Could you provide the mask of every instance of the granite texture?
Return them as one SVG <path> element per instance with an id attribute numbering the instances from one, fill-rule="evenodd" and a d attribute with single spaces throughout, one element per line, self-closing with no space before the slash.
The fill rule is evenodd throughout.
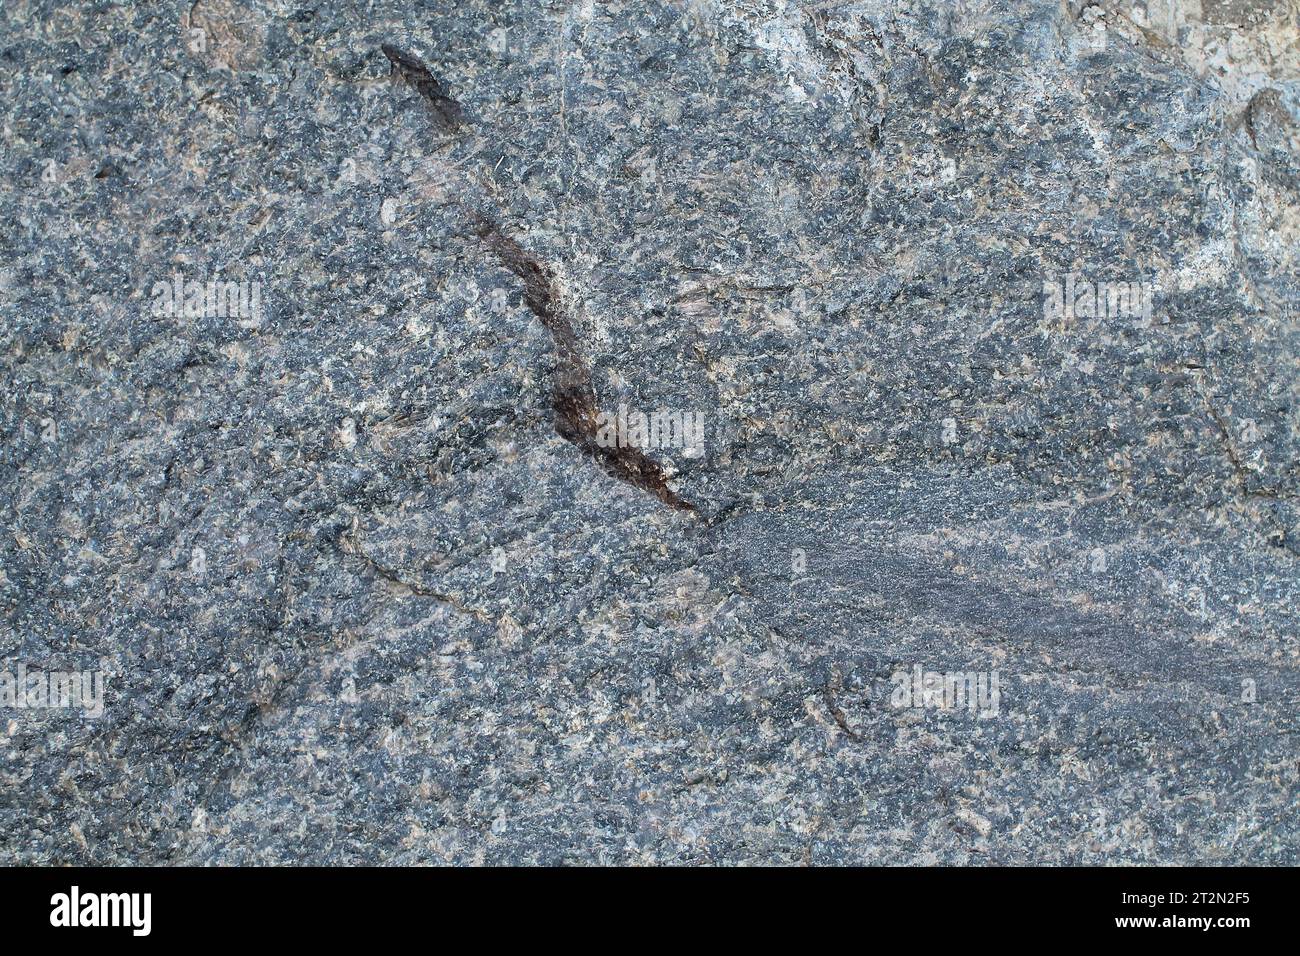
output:
<path id="1" fill-rule="evenodd" d="M 0 667 L 102 672 L 104 712 L 0 707 L 0 863 L 900 863 L 1300 863 L 1300 79 L 1295 2 L 1085 3 L 1050 0 L 634 0 L 4 2 L 0 19 Z M 602 445 L 599 429 L 621 407 L 702 415 L 703 448 Z M 916 670 L 998 675 L 994 712 L 899 704 L 897 676 Z M 1048 290 L 1068 275 L 1144 289 L 1143 309 L 1055 310 Z M 213 280 L 242 284 L 240 308 L 166 309 L 167 288 Z"/>

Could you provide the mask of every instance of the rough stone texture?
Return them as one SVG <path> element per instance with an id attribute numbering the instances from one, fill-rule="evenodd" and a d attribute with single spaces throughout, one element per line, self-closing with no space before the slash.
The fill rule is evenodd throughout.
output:
<path id="1" fill-rule="evenodd" d="M 794 0 L 120 3 L 7 0 L 0 9 L 1 216 L 0 662 L 108 673 L 104 714 L 0 709 L 0 862 L 1300 863 L 1300 619 L 1300 110 L 1295 3 L 1084 4 L 1051 0 L 800 2 Z M 566 359 L 518 276 L 474 230 L 475 213 L 496 222 L 544 271 L 603 407 L 704 411 L 705 454 L 648 451 L 695 512 L 671 508 L 556 432 L 551 392 Z M 915 668 L 1000 674 L 997 715 L 895 706 L 893 674 Z M 1048 315 L 1043 283 L 1068 273 L 1154 284 L 1151 317 Z M 155 315 L 156 285 L 175 276 L 263 283 L 260 316 Z M 418 57 L 461 110 L 461 124 L 390 74 L 381 43 Z"/>

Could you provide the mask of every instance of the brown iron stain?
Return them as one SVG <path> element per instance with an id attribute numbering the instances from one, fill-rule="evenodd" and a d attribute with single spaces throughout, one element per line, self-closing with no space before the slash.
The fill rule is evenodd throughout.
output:
<path id="1" fill-rule="evenodd" d="M 463 122 L 463 110 L 459 102 L 452 98 L 443 86 L 418 58 L 389 44 L 381 44 L 381 49 L 392 65 L 391 74 L 399 76 L 429 103 L 439 125 L 447 129 L 456 129 Z"/>
<path id="2" fill-rule="evenodd" d="M 597 439 L 598 409 L 590 372 L 582 356 L 573 326 L 560 309 L 551 271 L 505 233 L 497 223 L 476 211 L 464 209 L 475 235 L 484 242 L 500 263 L 523 282 L 525 303 L 552 335 L 556 358 L 552 395 L 556 432 L 598 463 L 607 474 L 647 491 L 672 508 L 697 514 L 697 509 L 671 489 L 661 465 L 636 447 L 603 446 Z M 380 48 L 392 64 L 392 71 L 430 102 L 442 125 L 452 130 L 461 124 L 463 110 L 419 59 L 387 43 Z"/>
<path id="3" fill-rule="evenodd" d="M 661 466 L 637 447 L 603 446 L 597 439 L 598 410 L 590 373 L 582 357 L 573 327 L 558 306 L 550 271 L 513 239 L 505 235 L 497 224 L 479 213 L 470 213 L 474 231 L 503 265 L 524 283 L 524 302 L 550 332 L 555 346 L 556 361 L 552 397 L 556 432 L 596 461 L 610 475 L 650 492 L 671 508 L 696 513 L 696 508 L 672 491 Z"/>

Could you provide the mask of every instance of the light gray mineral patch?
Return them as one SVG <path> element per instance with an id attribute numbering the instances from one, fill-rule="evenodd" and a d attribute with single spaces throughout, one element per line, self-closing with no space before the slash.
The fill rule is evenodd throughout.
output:
<path id="1" fill-rule="evenodd" d="M 1080 3 L 1075 0 L 445 0 L 3 1 L 0 30 L 0 863 L 450 863 L 1300 863 L 1300 6 L 1293 0 Z"/>

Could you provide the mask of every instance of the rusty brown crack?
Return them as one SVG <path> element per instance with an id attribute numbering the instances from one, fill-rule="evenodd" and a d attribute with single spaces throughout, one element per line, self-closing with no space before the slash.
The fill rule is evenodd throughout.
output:
<path id="1" fill-rule="evenodd" d="M 482 241 L 504 267 L 524 282 L 524 303 L 552 334 L 556 360 L 552 392 L 552 403 L 557 433 L 599 464 L 607 474 L 647 491 L 669 507 L 697 514 L 697 508 L 672 491 L 662 466 L 635 446 L 605 445 L 597 439 L 599 412 L 589 367 L 583 358 L 573 326 L 563 312 L 554 288 L 552 271 L 506 234 L 497 223 L 477 211 L 464 209 L 475 235 Z M 392 65 L 392 71 L 430 102 L 442 125 L 452 130 L 461 123 L 462 109 L 419 59 L 391 45 L 381 43 L 381 49 Z"/>
<path id="2" fill-rule="evenodd" d="M 496 223 L 479 213 L 471 211 L 470 216 L 475 235 L 484 242 L 500 263 L 523 282 L 525 304 L 550 332 L 554 344 L 556 361 L 552 393 L 556 432 L 594 460 L 610 475 L 649 492 L 674 509 L 696 513 L 696 508 L 673 491 L 660 464 L 634 446 L 606 446 L 597 440 L 598 406 L 589 368 L 584 360 L 572 325 L 559 306 L 551 271 L 523 248 L 517 241 L 506 235 Z"/>
<path id="3" fill-rule="evenodd" d="M 438 125 L 450 130 L 456 129 L 463 120 L 463 110 L 459 102 L 452 98 L 442 84 L 418 58 L 389 44 L 381 44 L 381 49 L 392 65 L 390 75 L 395 75 L 410 86 L 429 103 Z"/>

